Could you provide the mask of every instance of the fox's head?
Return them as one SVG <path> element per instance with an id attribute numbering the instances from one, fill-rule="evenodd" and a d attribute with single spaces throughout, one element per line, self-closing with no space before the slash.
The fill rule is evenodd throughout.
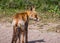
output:
<path id="1" fill-rule="evenodd" d="M 25 11 L 28 13 L 29 19 L 36 20 L 34 21 L 39 21 L 39 18 L 36 11 L 35 12 L 35 7 L 33 6 L 28 9 L 30 10 Z"/>

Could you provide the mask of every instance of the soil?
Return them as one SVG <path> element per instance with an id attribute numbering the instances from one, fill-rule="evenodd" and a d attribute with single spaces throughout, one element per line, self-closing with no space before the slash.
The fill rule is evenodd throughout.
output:
<path id="1" fill-rule="evenodd" d="M 29 24 L 28 31 L 28 43 L 60 43 L 60 33 L 55 32 L 51 31 L 48 32 L 47 30 L 52 27 L 55 27 L 60 24 L 54 23 L 48 23 L 46 24 L 38 22 L 36 23 Z M 12 35 L 13 29 L 11 23 L 7 22 L 0 22 L 0 43 L 11 43 Z"/>

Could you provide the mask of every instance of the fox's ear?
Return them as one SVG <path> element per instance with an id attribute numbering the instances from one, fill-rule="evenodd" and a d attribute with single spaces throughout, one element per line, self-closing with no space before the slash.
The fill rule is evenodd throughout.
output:
<path id="1" fill-rule="evenodd" d="M 30 10 L 33 11 L 35 11 L 35 7 L 36 6 L 32 5 Z"/>
<path id="2" fill-rule="evenodd" d="M 27 10 L 34 11 L 35 11 L 35 6 L 33 5 L 27 5 L 26 9 L 27 7 Z"/>
<path id="3" fill-rule="evenodd" d="M 34 8 L 33 6 L 32 11 L 35 11 L 35 7 Z"/>

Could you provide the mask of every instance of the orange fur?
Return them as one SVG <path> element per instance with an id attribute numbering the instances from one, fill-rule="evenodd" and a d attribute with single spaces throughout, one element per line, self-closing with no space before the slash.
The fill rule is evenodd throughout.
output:
<path id="1" fill-rule="evenodd" d="M 27 35 L 28 37 L 28 23 L 30 18 L 31 18 L 37 21 L 38 19 L 38 17 L 35 11 L 33 10 L 27 10 L 27 11 L 19 13 L 15 13 L 17 14 L 13 16 L 13 22 L 11 23 L 15 24 L 13 26 L 13 32 L 12 43 L 16 42 L 14 43 L 16 43 L 17 39 L 17 35 L 19 39 L 19 43 L 20 43 L 20 37 L 22 33 L 23 37 L 22 43 L 24 43 L 24 33 L 25 35 L 25 39 L 26 43 L 27 43 L 28 39 Z"/>

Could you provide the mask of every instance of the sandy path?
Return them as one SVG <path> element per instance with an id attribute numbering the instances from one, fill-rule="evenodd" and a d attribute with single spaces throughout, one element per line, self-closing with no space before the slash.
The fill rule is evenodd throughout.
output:
<path id="1" fill-rule="evenodd" d="M 41 31 L 35 28 L 40 28 L 36 26 L 38 25 L 33 24 L 28 26 L 30 27 L 28 28 L 32 28 L 33 29 L 29 29 L 28 34 L 28 43 L 60 43 L 60 33 L 50 32 L 45 32 L 46 28 L 45 30 L 44 27 L 48 28 L 47 25 L 42 27 L 44 28 L 40 30 L 43 30 L 44 32 Z M 11 43 L 12 33 L 12 27 L 10 23 L 0 23 L 0 43 Z M 38 22 L 38 24 L 39 24 L 39 23 Z"/>

